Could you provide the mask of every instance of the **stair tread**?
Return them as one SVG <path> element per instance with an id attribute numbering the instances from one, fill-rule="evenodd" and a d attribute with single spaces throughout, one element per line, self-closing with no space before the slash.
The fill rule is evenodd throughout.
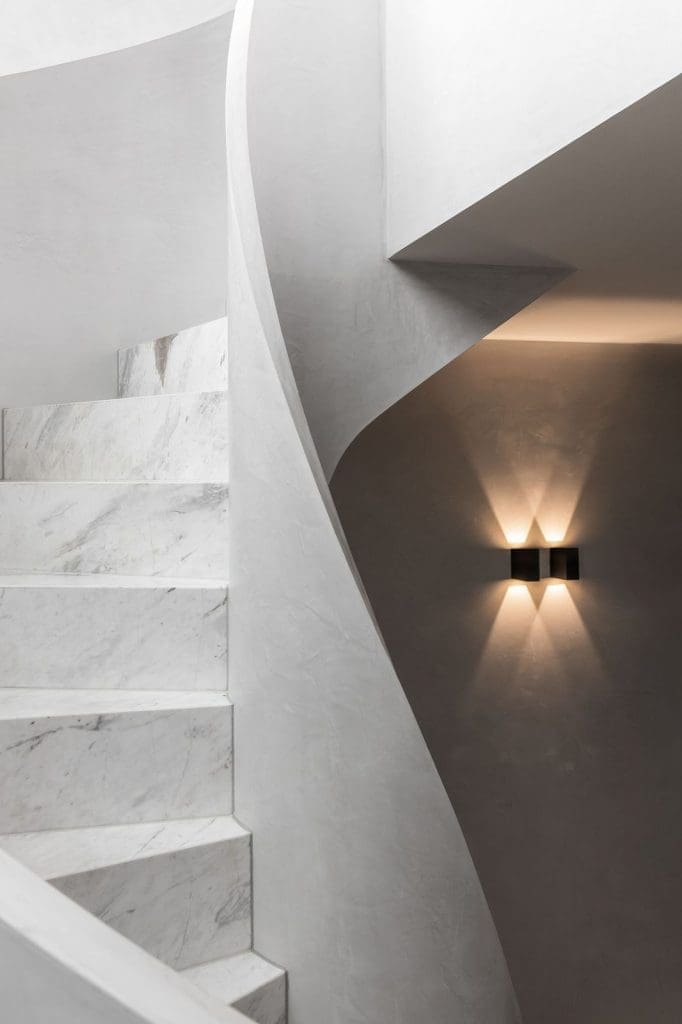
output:
<path id="1" fill-rule="evenodd" d="M 193 589 L 223 590 L 227 589 L 227 580 L 208 578 L 145 576 L 133 576 L 97 573 L 72 574 L 66 573 L 1 573 L 0 578 L 0 588 L 65 588 L 158 589 L 166 591 L 174 589 Z"/>
<path id="2" fill-rule="evenodd" d="M 0 689 L 0 720 L 53 718 L 88 715 L 181 710 L 216 707 L 220 708 L 231 707 L 227 693 L 202 690 L 189 691 L 181 690 L 136 690 L 36 689 L 7 687 Z"/>
<path id="3" fill-rule="evenodd" d="M 203 395 L 207 396 L 218 395 L 223 398 L 226 393 L 224 389 L 207 389 L 173 393 L 167 393 L 152 395 L 124 396 L 111 398 L 59 403 L 40 403 L 24 406 L 9 406 L 3 408 L 3 412 L 14 413 L 32 409 L 39 410 L 66 408 L 79 408 L 91 406 L 113 406 L 124 409 L 126 404 L 143 402 L 173 405 L 180 403 L 187 395 Z"/>
<path id="4" fill-rule="evenodd" d="M 16 833 L 0 836 L 0 848 L 33 870 L 43 879 L 48 880 L 171 853 L 191 848 L 232 840 L 248 838 L 249 834 L 231 815 L 138 824 L 113 825 Z"/>
<path id="5" fill-rule="evenodd" d="M 207 992 L 223 999 L 228 1003 L 233 1003 L 247 996 L 264 985 L 284 977 L 285 972 L 253 951 L 249 951 L 185 969 L 181 973 Z"/>

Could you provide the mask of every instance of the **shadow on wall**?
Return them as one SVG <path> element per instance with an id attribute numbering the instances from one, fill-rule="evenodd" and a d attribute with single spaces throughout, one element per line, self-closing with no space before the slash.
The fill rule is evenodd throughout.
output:
<path id="1" fill-rule="evenodd" d="M 331 485 L 345 530 L 393 660 L 458 814 L 495 918 L 527 1024 L 634 1024 L 678 1021 L 682 1014 L 682 938 L 680 931 L 682 832 L 679 655 L 679 611 L 682 594 L 682 476 L 678 465 L 682 424 L 682 347 L 484 341 L 439 372 L 368 427 L 345 455 Z M 508 547 L 524 543 L 563 542 L 581 547 L 581 581 L 520 584 L 509 582 Z"/>

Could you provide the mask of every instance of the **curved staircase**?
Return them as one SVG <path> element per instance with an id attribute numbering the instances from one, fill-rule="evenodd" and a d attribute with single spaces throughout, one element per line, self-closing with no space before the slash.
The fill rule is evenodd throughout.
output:
<path id="1" fill-rule="evenodd" d="M 252 951 L 251 837 L 232 814 L 232 707 L 227 694 L 227 331 L 224 319 L 119 354 L 119 399 L 5 410 L 3 418 L 4 481 L 0 486 L 0 610 L 4 667 L 0 697 L 0 848 L 110 927 L 205 990 L 260 1024 L 284 1024 L 287 1015 L 285 973 Z"/>

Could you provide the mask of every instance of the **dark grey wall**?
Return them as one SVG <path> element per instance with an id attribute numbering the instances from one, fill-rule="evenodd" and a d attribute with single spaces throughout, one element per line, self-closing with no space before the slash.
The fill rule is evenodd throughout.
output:
<path id="1" fill-rule="evenodd" d="M 682 724 L 680 659 L 682 576 L 682 347 L 481 342 L 411 393 L 366 429 L 346 453 L 333 480 L 333 491 L 345 529 L 396 667 L 458 814 L 492 909 L 527 1024 L 672 1024 L 682 1019 L 682 805 Z M 542 541 L 543 533 L 580 545 L 584 579 L 572 584 L 509 587 L 506 535 Z"/>

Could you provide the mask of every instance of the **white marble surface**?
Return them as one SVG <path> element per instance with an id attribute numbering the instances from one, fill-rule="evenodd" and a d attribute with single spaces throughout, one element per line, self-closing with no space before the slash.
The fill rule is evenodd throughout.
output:
<path id="1" fill-rule="evenodd" d="M 227 319 L 221 318 L 151 342 L 120 351 L 118 360 L 119 372 L 119 396 L 147 395 L 227 389 Z"/>
<path id="2" fill-rule="evenodd" d="M 227 487 L 216 484 L 41 482 L 1 482 L 0 489 L 0 573 L 101 573 L 212 578 L 224 579 L 227 575 Z"/>
<path id="3" fill-rule="evenodd" d="M 228 841 L 248 839 L 249 834 L 231 814 L 213 817 L 193 818 L 114 825 L 13 833 L 0 835 L 0 848 L 11 854 L 46 880 L 93 871 L 145 858 L 153 858 L 203 845 Z"/>
<path id="4" fill-rule="evenodd" d="M 223 390 L 189 394 L 167 395 L 5 409 L 3 415 L 4 457 L 4 476 L 6 480 L 89 480 L 93 481 L 148 480 L 183 482 L 223 482 L 227 480 L 228 464 L 227 426 L 227 394 Z"/>
<path id="5" fill-rule="evenodd" d="M 232 749 L 231 745 L 232 709 L 227 697 L 216 693 L 50 690 L 26 690 L 0 689 L 0 832 L 16 832 L 227 814 L 231 812 Z"/>
<path id="6" fill-rule="evenodd" d="M 2 994 L 2 1020 L 14 1024 L 149 1024 L 246 1024 L 245 1017 L 148 954 L 92 916 L 10 856 L 0 850 L 0 990 Z"/>
<path id="7" fill-rule="evenodd" d="M 2 639 L 2 667 L 0 671 L 0 686 L 60 688 L 226 690 L 227 589 L 218 582 L 136 577 L 108 577 L 102 574 L 90 576 L 0 576 L 0 635 Z"/>
<path id="8" fill-rule="evenodd" d="M 287 1016 L 285 972 L 253 952 L 251 951 L 189 969 L 183 974 L 202 988 L 232 1005 L 258 1024 L 286 1024 Z"/>
<path id="9" fill-rule="evenodd" d="M 179 968 L 229 955 L 248 948 L 251 940 L 250 836 L 229 816 L 219 818 L 17 834 L 0 838 L 0 847 L 26 864 L 84 908 L 169 965 Z"/>

